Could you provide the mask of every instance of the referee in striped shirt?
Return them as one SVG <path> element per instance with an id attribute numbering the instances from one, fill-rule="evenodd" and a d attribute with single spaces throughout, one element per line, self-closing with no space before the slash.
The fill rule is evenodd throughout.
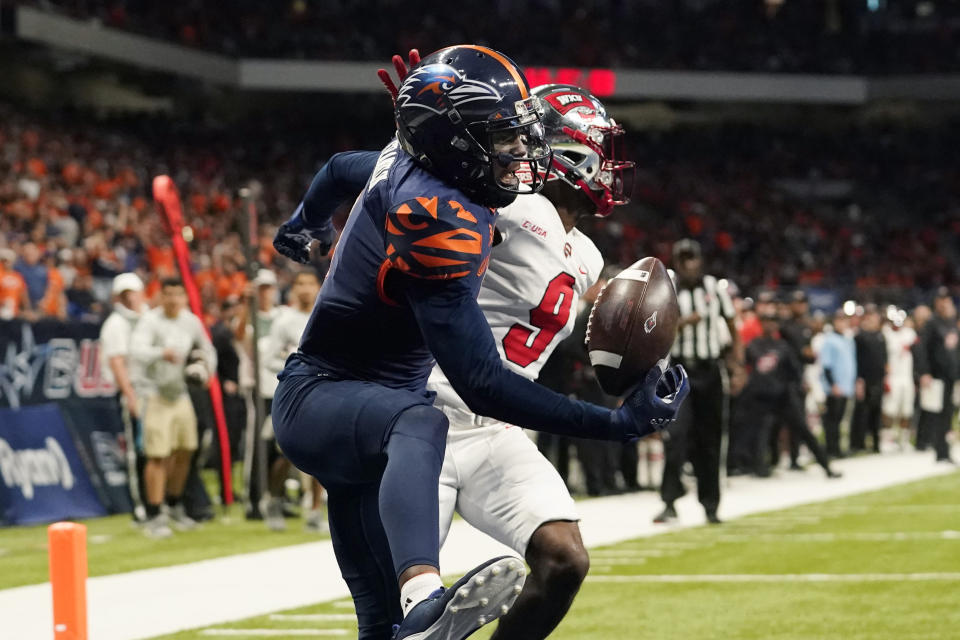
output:
<path id="1" fill-rule="evenodd" d="M 742 368 L 742 356 L 738 333 L 734 324 L 735 311 L 727 285 L 711 275 L 703 274 L 700 244 L 690 239 L 683 239 L 674 244 L 673 255 L 680 319 L 677 338 L 671 353 L 673 360 L 686 368 L 690 378 L 690 395 L 674 422 L 664 433 L 665 459 L 661 489 L 665 508 L 653 521 L 659 523 L 671 521 L 677 517 L 674 502 L 686 493 L 681 478 L 683 466 L 688 459 L 692 462 L 697 481 L 698 499 L 705 509 L 707 520 L 715 525 L 720 522 L 717 514 L 720 498 L 719 472 L 723 422 L 727 390 L 728 368 L 732 378 L 742 379 L 737 370 Z"/>

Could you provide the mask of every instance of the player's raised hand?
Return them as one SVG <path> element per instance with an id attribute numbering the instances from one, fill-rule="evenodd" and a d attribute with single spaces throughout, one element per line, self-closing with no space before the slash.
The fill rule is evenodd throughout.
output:
<path id="1" fill-rule="evenodd" d="M 641 438 L 663 429 L 675 420 L 681 405 L 689 392 L 689 381 L 685 370 L 682 365 L 676 365 L 665 370 L 659 366 L 652 367 L 641 384 L 628 395 L 623 404 L 617 411 L 624 426 L 624 440 L 629 441 Z"/>
<path id="2" fill-rule="evenodd" d="M 392 63 L 399 80 L 395 83 L 387 70 L 383 69 L 378 69 L 377 74 L 395 103 L 399 89 L 398 87 L 403 83 L 410 70 L 420 62 L 420 55 L 417 49 L 411 49 L 408 54 L 408 62 L 405 62 L 401 56 L 395 54 L 392 58 Z"/>

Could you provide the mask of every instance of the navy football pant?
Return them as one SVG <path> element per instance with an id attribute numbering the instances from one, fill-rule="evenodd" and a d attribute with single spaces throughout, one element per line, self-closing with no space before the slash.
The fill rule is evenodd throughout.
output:
<path id="1" fill-rule="evenodd" d="M 288 375 L 278 386 L 273 405 L 274 428 L 279 446 L 294 465 L 317 478 L 329 493 L 328 513 L 332 540 L 342 574 L 350 589 L 356 606 L 361 640 L 389 639 L 391 625 L 401 620 L 397 577 L 409 566 L 421 564 L 439 567 L 439 527 L 438 482 L 444 454 L 448 422 L 443 413 L 431 406 L 432 397 L 366 382 L 331 379 L 314 375 Z"/>

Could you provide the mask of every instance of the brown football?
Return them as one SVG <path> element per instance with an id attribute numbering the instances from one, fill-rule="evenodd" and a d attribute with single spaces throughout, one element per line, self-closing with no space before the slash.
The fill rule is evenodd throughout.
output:
<path id="1" fill-rule="evenodd" d="M 676 338 L 679 310 L 675 287 L 663 263 L 658 258 L 648 257 L 633 264 L 607 283 L 596 300 L 590 313 L 586 335 L 586 345 L 599 382 L 604 391 L 612 395 L 621 395 L 641 380 L 651 368 L 668 355 Z"/>

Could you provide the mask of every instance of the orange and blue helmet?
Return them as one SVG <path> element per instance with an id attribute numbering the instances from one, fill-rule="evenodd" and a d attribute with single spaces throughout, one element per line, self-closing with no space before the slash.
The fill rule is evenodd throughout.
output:
<path id="1" fill-rule="evenodd" d="M 489 48 L 473 45 L 458 45 L 442 49 L 422 59 L 404 80 L 397 95 L 395 113 L 398 135 L 402 147 L 425 168 L 458 189 L 479 204 L 490 207 L 501 207 L 510 204 L 518 194 L 539 192 L 545 182 L 550 167 L 551 151 L 545 140 L 541 120 L 543 111 L 539 99 L 532 95 L 527 80 L 517 65 L 504 55 Z"/>

